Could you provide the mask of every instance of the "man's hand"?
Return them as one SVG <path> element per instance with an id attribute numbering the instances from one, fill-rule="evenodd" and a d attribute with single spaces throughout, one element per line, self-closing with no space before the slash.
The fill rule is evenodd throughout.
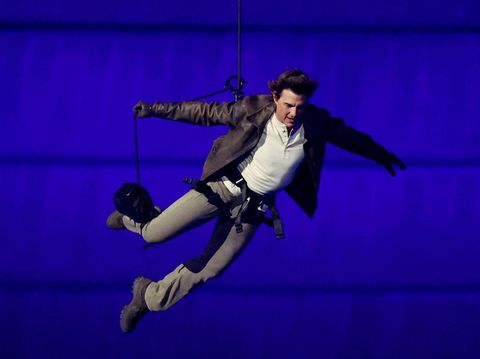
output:
<path id="1" fill-rule="evenodd" d="M 133 110 L 137 118 L 141 118 L 150 117 L 152 114 L 152 105 L 149 103 L 143 101 L 139 101 L 133 108 Z"/>
<path id="2" fill-rule="evenodd" d="M 396 173 L 393 166 L 394 165 L 398 166 L 401 170 L 405 170 L 406 168 L 405 164 L 393 153 L 389 152 L 386 155 L 377 161 L 379 164 L 386 168 L 389 173 L 393 176 L 397 175 L 396 174 Z"/>

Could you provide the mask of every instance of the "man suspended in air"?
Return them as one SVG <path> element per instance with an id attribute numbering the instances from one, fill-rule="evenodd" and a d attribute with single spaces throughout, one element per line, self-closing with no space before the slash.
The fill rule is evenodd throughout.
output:
<path id="1" fill-rule="evenodd" d="M 395 175 L 394 165 L 405 170 L 403 162 L 394 154 L 377 143 L 369 136 L 345 125 L 343 120 L 331 116 L 328 111 L 309 104 L 308 100 L 317 88 L 317 83 L 301 70 L 294 69 L 282 73 L 276 80 L 269 81 L 270 95 L 247 96 L 235 102 L 214 103 L 198 102 L 139 102 L 133 107 L 138 118 L 155 117 L 205 126 L 222 125 L 231 127 L 227 134 L 216 139 L 205 162 L 200 180 L 193 183 L 194 187 L 163 211 L 159 211 L 150 204 L 148 210 L 152 215 L 145 220 L 135 218 L 135 208 L 120 213 L 117 209 L 107 219 L 108 227 L 114 229 L 126 229 L 141 235 L 147 243 L 160 243 L 214 218 L 216 222 L 212 235 L 203 252 L 197 257 L 185 261 L 158 282 L 139 276 L 134 281 L 131 302 L 122 309 L 120 325 L 123 332 L 131 332 L 142 317 L 150 311 L 162 311 L 169 308 L 189 293 L 191 289 L 220 274 L 248 243 L 263 222 L 272 226 L 277 237 L 283 237 L 283 228 L 275 202 L 275 195 L 284 189 L 310 218 L 317 209 L 317 195 L 326 144 L 329 143 L 353 153 L 375 161 Z"/>

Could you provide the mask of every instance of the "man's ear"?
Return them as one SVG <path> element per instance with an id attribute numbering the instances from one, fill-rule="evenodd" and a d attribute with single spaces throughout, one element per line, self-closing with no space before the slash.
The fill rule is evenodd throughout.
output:
<path id="1" fill-rule="evenodd" d="M 272 95 L 274 100 L 277 101 L 278 101 L 279 97 L 280 97 L 278 93 L 274 91 L 272 91 Z"/>

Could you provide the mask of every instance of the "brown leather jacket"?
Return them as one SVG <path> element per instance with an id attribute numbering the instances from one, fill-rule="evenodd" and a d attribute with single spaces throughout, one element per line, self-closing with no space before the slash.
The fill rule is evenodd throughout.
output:
<path id="1" fill-rule="evenodd" d="M 259 140 L 266 124 L 275 110 L 275 104 L 271 95 L 259 95 L 257 96 L 248 96 L 237 102 L 213 103 L 197 102 L 157 102 L 152 105 L 152 115 L 160 118 L 206 126 L 219 125 L 228 125 L 231 129 L 227 134 L 216 139 L 205 162 L 201 179 L 208 180 L 221 176 L 223 167 L 242 157 L 254 148 Z M 309 217 L 313 216 L 317 207 L 317 194 L 326 146 L 327 142 L 346 150 L 370 159 L 380 161 L 388 152 L 382 147 L 365 134 L 345 125 L 342 119 L 331 117 L 327 110 L 308 105 L 302 115 L 306 141 L 304 146 L 305 158 L 298 170 L 291 184 L 286 188 L 287 192 Z"/>

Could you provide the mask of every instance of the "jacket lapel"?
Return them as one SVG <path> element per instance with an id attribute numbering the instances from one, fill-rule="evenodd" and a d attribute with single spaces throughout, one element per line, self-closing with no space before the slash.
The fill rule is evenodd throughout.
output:
<path id="1" fill-rule="evenodd" d="M 259 129 L 263 131 L 263 129 L 265 125 L 272 116 L 274 112 L 275 108 L 275 106 L 273 102 L 272 102 L 263 107 L 258 111 L 247 116 L 250 122 L 251 123 Z"/>

